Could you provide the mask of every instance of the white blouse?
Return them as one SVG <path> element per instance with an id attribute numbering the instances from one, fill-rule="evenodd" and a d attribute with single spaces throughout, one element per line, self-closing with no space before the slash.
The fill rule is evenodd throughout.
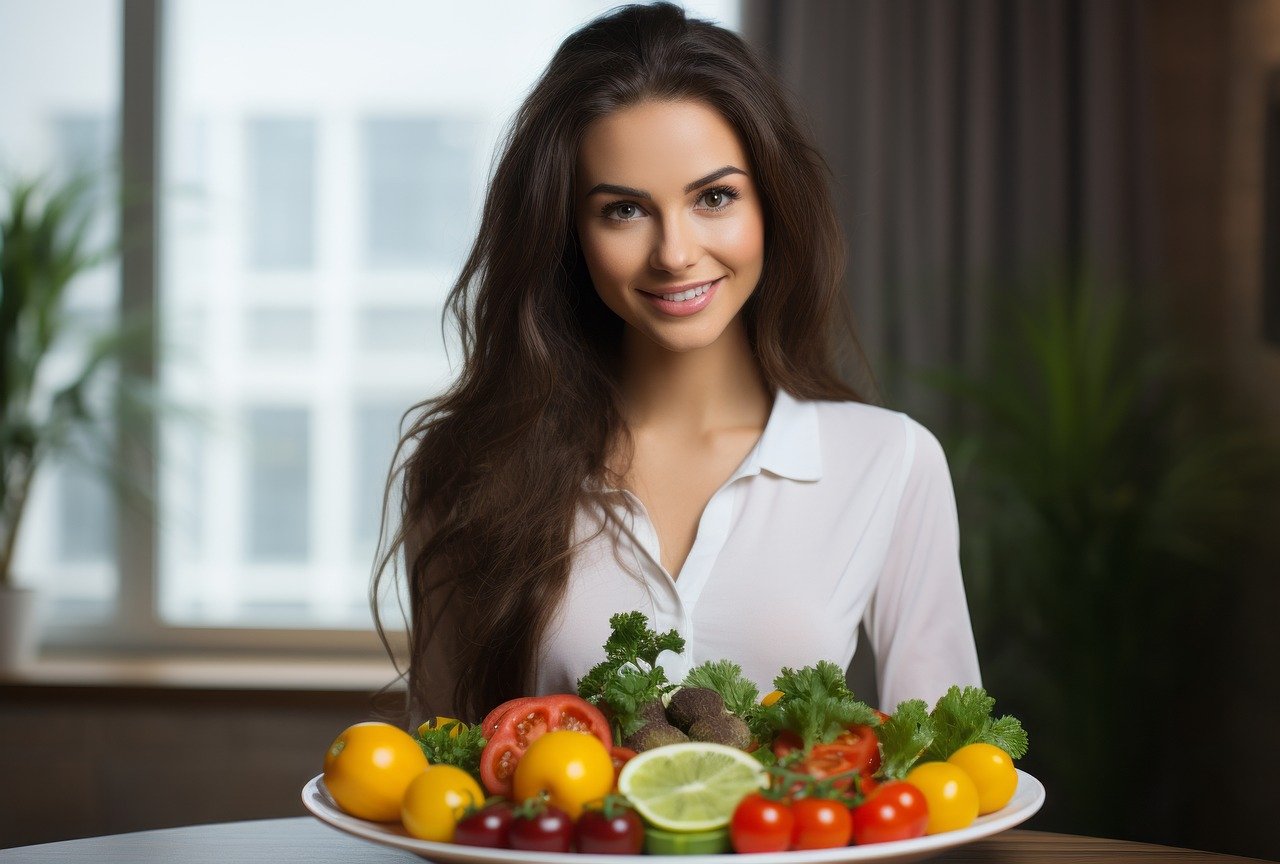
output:
<path id="1" fill-rule="evenodd" d="M 858 646 L 858 623 L 865 624 L 877 672 L 880 708 L 890 711 L 903 699 L 922 698 L 931 706 L 951 685 L 980 685 L 979 666 L 960 572 L 956 506 L 945 455 L 934 435 L 905 414 L 857 402 L 800 401 L 779 389 L 762 437 L 733 474 L 712 496 L 701 517 L 694 542 L 677 580 L 662 567 L 657 534 L 638 498 L 626 490 L 640 514 L 634 520 L 622 505 L 587 504 L 580 508 L 573 539 L 579 542 L 604 529 L 575 553 L 564 600 L 546 632 L 536 674 L 535 693 L 575 692 L 577 680 L 602 659 L 612 613 L 644 611 L 655 630 L 677 629 L 686 641 L 685 652 L 660 659 L 670 681 L 679 681 L 690 667 L 708 660 L 733 659 L 764 694 L 782 667 L 798 668 L 826 659 L 847 669 Z"/>

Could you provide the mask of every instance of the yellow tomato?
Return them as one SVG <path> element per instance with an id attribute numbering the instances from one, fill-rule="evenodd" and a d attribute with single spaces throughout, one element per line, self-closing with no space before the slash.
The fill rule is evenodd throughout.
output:
<path id="1" fill-rule="evenodd" d="M 340 808 L 351 815 L 373 821 L 391 822 L 399 819 L 401 800 L 411 781 L 428 767 L 428 761 L 416 741 L 405 731 L 386 723 L 370 721 L 356 724 L 343 731 L 328 748 L 324 761 L 324 785 Z"/>
<path id="2" fill-rule="evenodd" d="M 570 730 L 557 730 L 545 734 L 533 741 L 516 765 L 513 780 L 514 796 L 518 802 L 546 792 L 552 804 L 567 812 L 576 821 L 586 802 L 601 798 L 613 790 L 614 771 L 610 752 L 594 734 Z"/>
<path id="3" fill-rule="evenodd" d="M 992 744 L 978 742 L 958 749 L 947 761 L 958 766 L 968 774 L 977 788 L 979 803 L 979 816 L 994 812 L 1005 806 L 1013 797 L 1018 781 L 1017 772 L 1008 753 Z"/>
<path id="4" fill-rule="evenodd" d="M 459 733 L 466 730 L 467 726 L 454 718 L 441 716 L 437 716 L 432 720 L 426 721 L 419 726 L 417 731 L 420 736 L 427 731 L 440 728 L 450 723 L 455 724 L 449 731 L 449 738 L 457 737 Z"/>
<path id="5" fill-rule="evenodd" d="M 928 835 L 964 828 L 971 824 L 978 815 L 978 791 L 972 779 L 958 766 L 947 762 L 933 761 L 919 764 L 906 775 L 906 781 L 918 788 L 925 798 L 928 808 L 928 822 L 924 832 Z"/>
<path id="6" fill-rule="evenodd" d="M 415 838 L 439 842 L 452 842 L 457 824 L 470 807 L 481 808 L 485 797 L 479 785 L 466 771 L 451 765 L 438 764 L 431 766 L 410 783 L 404 795 L 400 815 L 404 828 Z"/>
<path id="7" fill-rule="evenodd" d="M 764 696 L 761 700 L 760 704 L 764 707 L 768 707 L 774 704 L 784 695 L 782 691 L 778 690 L 774 690 Z"/>

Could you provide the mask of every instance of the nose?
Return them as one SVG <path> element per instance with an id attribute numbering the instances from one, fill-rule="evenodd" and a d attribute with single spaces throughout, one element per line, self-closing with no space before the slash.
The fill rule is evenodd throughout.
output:
<path id="1" fill-rule="evenodd" d="M 698 263 L 702 253 L 700 242 L 695 229 L 678 217 L 663 220 L 660 232 L 651 255 L 650 263 L 653 268 L 674 273 L 688 269 Z"/>

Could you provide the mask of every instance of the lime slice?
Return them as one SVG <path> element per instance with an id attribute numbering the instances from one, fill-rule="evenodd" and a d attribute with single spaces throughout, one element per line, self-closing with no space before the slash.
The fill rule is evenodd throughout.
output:
<path id="1" fill-rule="evenodd" d="M 706 742 L 690 742 L 662 746 L 641 753 L 625 764 L 618 779 L 618 790 L 630 800 L 640 814 L 654 827 L 675 832 L 709 831 L 727 825 L 736 807 L 744 796 L 767 785 L 767 773 L 758 761 L 743 751 L 723 745 Z"/>

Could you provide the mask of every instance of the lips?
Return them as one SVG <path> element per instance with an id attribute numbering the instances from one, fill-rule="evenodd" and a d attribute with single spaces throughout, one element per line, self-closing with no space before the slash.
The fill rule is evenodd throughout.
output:
<path id="1" fill-rule="evenodd" d="M 674 294 L 704 286 L 716 281 L 719 277 L 697 282 L 686 283 L 682 285 L 650 290 L 651 289 L 640 289 L 645 293 L 655 296 L 660 296 Z"/>

